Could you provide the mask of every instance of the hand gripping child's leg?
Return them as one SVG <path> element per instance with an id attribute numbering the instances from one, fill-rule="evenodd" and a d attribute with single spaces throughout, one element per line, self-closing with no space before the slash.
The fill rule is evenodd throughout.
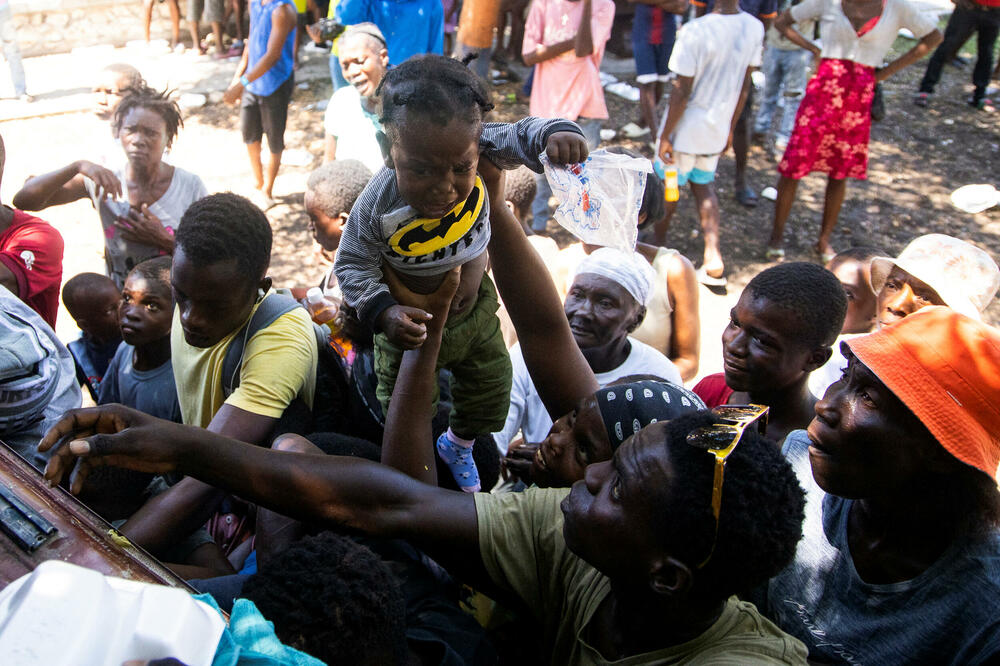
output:
<path id="1" fill-rule="evenodd" d="M 450 428 L 437 439 L 436 449 L 439 456 L 447 465 L 459 487 L 462 491 L 471 493 L 480 491 L 481 487 L 479 474 L 473 456 L 472 450 L 475 440 L 461 438 Z"/>

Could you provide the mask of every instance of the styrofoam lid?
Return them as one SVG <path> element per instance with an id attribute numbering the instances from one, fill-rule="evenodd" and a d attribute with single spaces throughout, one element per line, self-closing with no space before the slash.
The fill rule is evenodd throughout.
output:
<path id="1" fill-rule="evenodd" d="M 60 561 L 45 561 L 33 571 L 8 585 L 0 594 L 0 650 L 5 666 L 69 666 L 83 664 L 118 666 L 128 660 L 148 660 L 173 657 L 189 666 L 210 666 L 225 623 L 217 611 L 193 598 L 186 590 L 110 577 L 89 569 Z"/>

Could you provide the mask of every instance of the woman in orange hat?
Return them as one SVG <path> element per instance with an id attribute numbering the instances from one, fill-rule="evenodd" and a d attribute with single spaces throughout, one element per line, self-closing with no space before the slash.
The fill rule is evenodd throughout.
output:
<path id="1" fill-rule="evenodd" d="M 794 562 L 758 593 L 757 606 L 783 629 L 806 643 L 811 661 L 847 663 L 994 663 L 1000 654 L 1000 496 L 995 477 L 1000 459 L 1000 331 L 944 307 L 930 307 L 878 332 L 843 344 L 849 367 L 816 406 L 816 416 L 807 430 L 790 433 L 782 448 L 809 494 L 803 535 Z"/>

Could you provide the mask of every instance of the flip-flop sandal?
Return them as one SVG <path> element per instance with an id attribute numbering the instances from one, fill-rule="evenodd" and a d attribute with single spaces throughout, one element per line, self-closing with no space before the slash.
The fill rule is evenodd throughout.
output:
<path id="1" fill-rule="evenodd" d="M 759 201 L 757 194 L 748 186 L 735 193 L 735 198 L 742 206 L 750 208 L 757 206 Z"/>
<path id="2" fill-rule="evenodd" d="M 914 98 L 914 104 L 919 107 L 925 108 L 929 106 L 930 94 L 925 92 L 919 92 Z"/>
<path id="3" fill-rule="evenodd" d="M 782 248 L 775 248 L 769 247 L 766 249 L 765 256 L 766 260 L 777 263 L 783 262 L 785 258 L 785 250 Z"/>
<path id="4" fill-rule="evenodd" d="M 703 266 L 696 270 L 696 279 L 702 284 L 708 287 L 726 287 L 728 283 L 727 279 L 724 275 L 719 277 L 715 277 L 707 274 Z"/>

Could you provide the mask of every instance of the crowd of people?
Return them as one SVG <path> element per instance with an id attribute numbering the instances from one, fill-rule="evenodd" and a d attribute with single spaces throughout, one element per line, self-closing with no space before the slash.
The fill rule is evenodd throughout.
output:
<path id="1" fill-rule="evenodd" d="M 290 0 L 249 0 L 249 30 L 225 47 L 227 13 L 243 3 L 207 2 L 187 8 L 197 46 L 199 17 L 211 23 L 218 53 L 242 54 L 224 101 L 239 105 L 240 127 L 256 182 L 253 197 L 208 191 L 200 176 L 166 158 L 184 123 L 180 106 L 127 65 L 108 66 L 95 84 L 95 111 L 108 122 L 105 154 L 30 177 L 0 213 L 1 440 L 228 612 L 261 615 L 289 650 L 252 663 L 488 664 L 723 663 L 993 663 L 1000 658 L 1000 331 L 984 316 L 1000 288 L 997 260 L 969 241 L 936 232 L 917 236 L 896 256 L 879 247 L 832 248 L 830 241 L 849 178 L 865 178 L 875 85 L 937 48 L 923 83 L 933 86 L 948 48 L 973 19 L 953 16 L 945 37 L 906 0 L 853 0 L 644 2 L 637 7 L 633 32 L 642 117 L 655 147 L 656 170 L 645 178 L 630 227 L 647 233 L 633 248 L 558 243 L 547 234 L 553 212 L 547 171 L 586 163 L 609 116 L 599 70 L 616 12 L 612 0 L 539 0 L 498 4 L 514 27 L 505 52 L 531 68 L 530 115 L 511 123 L 491 121 L 492 90 L 467 62 L 442 55 L 445 24 L 459 16 L 458 2 L 341 0 L 327 9 Z M 325 113 L 323 164 L 309 175 L 301 205 L 329 271 L 294 284 L 273 284 L 271 208 L 300 37 L 322 43 L 332 25 L 299 20 L 306 10 L 333 20 L 332 97 Z M 743 171 L 749 142 L 773 126 L 780 176 L 768 267 L 748 281 L 721 332 L 722 359 L 702 359 L 699 285 L 725 285 L 714 171 L 731 145 L 736 158 L 736 195 L 745 206 L 758 203 Z M 104 235 L 106 271 L 63 276 L 64 241 L 57 230 L 30 213 L 81 199 L 91 200 Z M 829 176 L 816 262 L 784 262 L 781 239 L 799 179 L 816 170 Z M 706 242 L 700 267 L 664 242 L 679 187 L 690 182 Z M 53 333 L 60 299 L 81 333 L 66 345 Z M 911 30 L 917 43 L 887 65 L 882 62 L 901 27 Z M 760 109 L 753 111 L 751 72 L 761 66 L 767 78 Z M 170 1 L 174 40 L 180 40 L 178 3 Z M 665 113 L 656 117 L 664 87 L 671 93 Z M 459 27 L 453 47 L 469 52 Z"/>

